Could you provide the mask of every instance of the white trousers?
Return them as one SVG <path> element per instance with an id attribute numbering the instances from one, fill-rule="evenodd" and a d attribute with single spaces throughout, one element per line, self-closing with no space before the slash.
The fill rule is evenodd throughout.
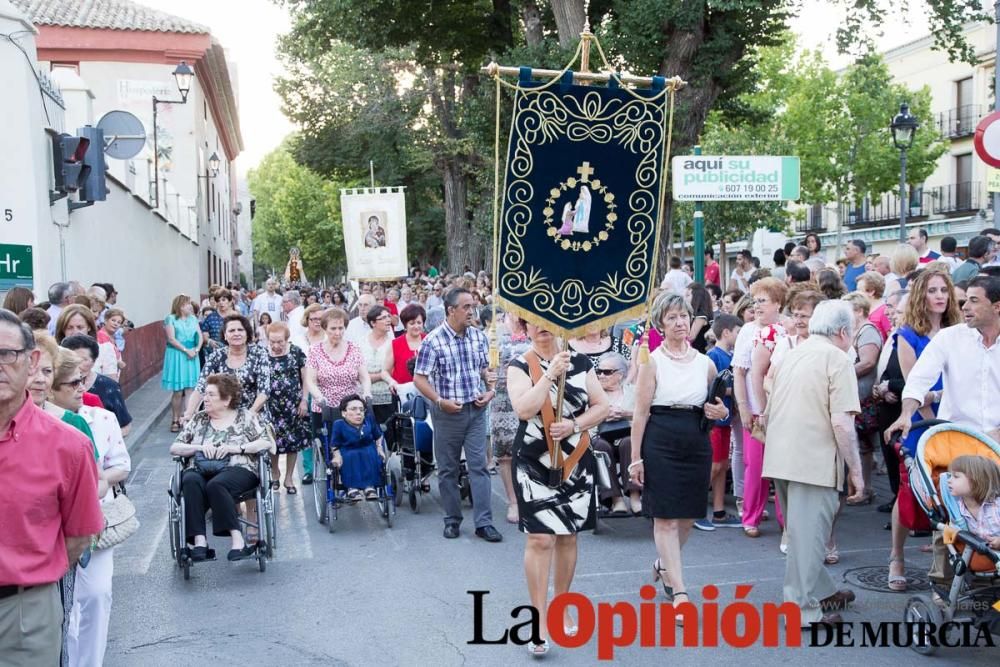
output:
<path id="1" fill-rule="evenodd" d="M 104 662 L 112 603 L 112 581 L 114 568 L 113 557 L 114 548 L 94 551 L 86 569 L 77 567 L 73 604 L 70 616 L 67 643 L 68 659 L 70 667 L 100 667 Z"/>

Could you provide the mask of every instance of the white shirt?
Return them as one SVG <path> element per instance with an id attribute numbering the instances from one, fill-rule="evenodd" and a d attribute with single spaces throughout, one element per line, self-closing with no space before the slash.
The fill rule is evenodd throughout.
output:
<path id="1" fill-rule="evenodd" d="M 359 316 L 350 320 L 346 328 L 345 335 L 346 340 L 360 346 L 364 340 L 371 331 L 371 327 Z"/>
<path id="2" fill-rule="evenodd" d="M 745 379 L 746 391 L 752 414 L 761 414 L 761 405 L 753 390 L 752 376 L 750 372 L 754 341 L 761 329 L 760 325 L 755 322 L 742 325 L 734 345 L 732 364 L 733 368 L 741 368 L 746 370 Z"/>
<path id="3" fill-rule="evenodd" d="M 269 313 L 273 321 L 277 321 L 281 320 L 281 306 L 282 296 L 276 293 L 270 295 L 265 291 L 257 296 L 254 300 L 252 306 L 252 311 L 257 314 L 265 312 Z M 259 317 L 254 318 L 259 320 Z"/>
<path id="4" fill-rule="evenodd" d="M 942 255 L 936 261 L 942 262 L 948 265 L 949 272 L 953 272 L 957 268 L 964 263 L 960 258 Z"/>
<path id="5" fill-rule="evenodd" d="M 731 274 L 730 279 L 736 282 L 737 289 L 744 293 L 748 292 L 749 288 L 746 282 L 751 272 L 749 270 L 741 273 L 738 269 L 734 269 Z"/>
<path id="6" fill-rule="evenodd" d="M 669 289 L 683 296 L 687 287 L 693 281 L 682 269 L 670 269 L 666 274 L 661 284 L 661 289 Z"/>
<path id="7" fill-rule="evenodd" d="M 50 317 L 50 320 L 48 326 L 48 333 L 53 336 L 55 335 L 55 330 L 58 318 L 62 311 L 63 307 L 55 304 L 51 304 L 46 311 Z"/>
<path id="8" fill-rule="evenodd" d="M 115 414 L 105 409 L 83 405 L 77 413 L 86 421 L 92 432 L 99 457 L 98 464 L 100 470 L 117 469 L 131 472 L 131 461 Z M 101 502 L 105 502 L 114 497 L 110 488 Z"/>
<path id="9" fill-rule="evenodd" d="M 307 350 L 306 331 L 306 327 L 302 326 L 301 321 L 306 307 L 299 305 L 287 314 L 287 323 L 290 333 L 290 338 L 291 342 L 303 350 Z"/>
<path id="10" fill-rule="evenodd" d="M 428 296 L 426 304 L 426 310 L 439 306 L 443 306 L 443 299 L 439 296 L 432 293 Z"/>
<path id="11" fill-rule="evenodd" d="M 984 433 L 1000 428 L 1000 408 L 997 401 L 1000 394 L 1000 342 L 995 342 L 988 350 L 984 345 L 982 335 L 979 331 L 963 323 L 940 330 L 931 340 L 911 370 L 906 382 L 902 397 L 923 402 L 925 396 L 941 375 L 943 380 L 943 393 L 937 417 L 963 425 Z"/>

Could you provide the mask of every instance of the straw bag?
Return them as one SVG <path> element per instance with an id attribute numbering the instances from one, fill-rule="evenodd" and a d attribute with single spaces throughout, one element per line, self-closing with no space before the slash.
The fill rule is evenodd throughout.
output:
<path id="1" fill-rule="evenodd" d="M 119 485 L 113 489 L 114 497 L 111 501 L 101 505 L 105 521 L 105 526 L 96 543 L 96 549 L 107 549 L 118 545 L 133 535 L 138 529 L 140 524 L 136 516 L 135 507 L 126 494 L 123 486 Z"/>

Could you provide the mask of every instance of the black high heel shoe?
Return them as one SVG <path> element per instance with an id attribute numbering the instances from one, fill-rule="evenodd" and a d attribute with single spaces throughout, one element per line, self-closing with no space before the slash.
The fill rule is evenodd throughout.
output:
<path id="1" fill-rule="evenodd" d="M 667 574 L 667 570 L 661 567 L 660 559 L 656 559 L 653 564 L 653 581 L 655 584 L 658 580 L 663 588 L 665 596 L 672 602 L 674 597 L 674 592 L 671 586 L 668 585 L 665 575 Z"/>

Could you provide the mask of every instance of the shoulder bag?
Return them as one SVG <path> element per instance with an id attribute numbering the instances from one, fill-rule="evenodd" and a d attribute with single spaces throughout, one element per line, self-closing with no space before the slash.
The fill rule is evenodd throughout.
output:
<path id="1" fill-rule="evenodd" d="M 120 544 L 133 535 L 140 526 L 134 505 L 126 495 L 124 485 L 118 484 L 112 490 L 114 499 L 101 505 L 105 521 L 105 527 L 98 538 L 95 547 L 99 549 L 108 549 Z"/>

